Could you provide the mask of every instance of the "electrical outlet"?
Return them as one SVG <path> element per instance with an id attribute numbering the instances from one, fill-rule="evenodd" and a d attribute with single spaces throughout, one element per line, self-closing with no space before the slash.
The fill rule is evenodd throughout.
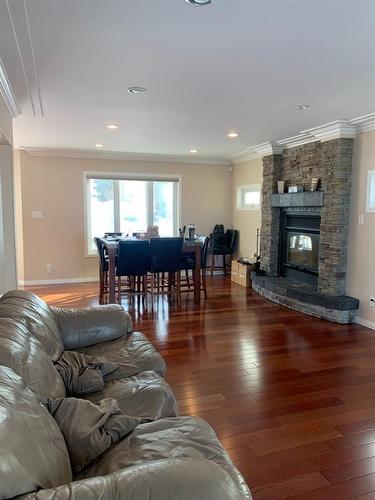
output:
<path id="1" fill-rule="evenodd" d="M 40 211 L 32 211 L 32 219 L 43 219 L 44 217 L 43 211 L 39 210 Z"/>
<path id="2" fill-rule="evenodd" d="M 374 296 L 370 296 L 369 301 L 370 307 L 374 307 L 375 309 L 375 298 Z"/>
<path id="3" fill-rule="evenodd" d="M 47 266 L 47 273 L 50 274 L 52 273 L 52 264 L 48 263 Z"/>

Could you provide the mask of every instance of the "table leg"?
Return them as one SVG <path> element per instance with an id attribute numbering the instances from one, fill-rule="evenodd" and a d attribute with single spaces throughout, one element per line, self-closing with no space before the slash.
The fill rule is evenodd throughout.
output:
<path id="1" fill-rule="evenodd" d="M 196 263 L 194 273 L 195 273 L 194 280 L 194 300 L 195 304 L 200 304 L 201 296 L 201 246 L 199 245 L 195 245 L 195 261 Z"/>
<path id="2" fill-rule="evenodd" d="M 116 301 L 115 292 L 115 285 L 116 271 L 115 267 L 116 263 L 116 252 L 117 254 L 116 248 L 108 248 L 109 266 L 109 303 L 112 304 L 118 302 Z"/>

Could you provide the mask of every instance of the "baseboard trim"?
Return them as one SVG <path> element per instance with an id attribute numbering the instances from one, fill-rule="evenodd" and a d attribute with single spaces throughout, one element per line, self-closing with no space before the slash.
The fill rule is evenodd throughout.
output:
<path id="1" fill-rule="evenodd" d="M 60 278 L 54 279 L 30 280 L 18 280 L 18 285 L 21 286 L 45 285 L 64 284 L 86 283 L 93 282 L 98 282 L 98 277 L 79 277 L 77 278 L 70 278 L 64 279 Z"/>
<path id="2" fill-rule="evenodd" d="M 361 325 L 375 330 L 375 322 L 357 316 L 354 318 L 354 322 Z"/>

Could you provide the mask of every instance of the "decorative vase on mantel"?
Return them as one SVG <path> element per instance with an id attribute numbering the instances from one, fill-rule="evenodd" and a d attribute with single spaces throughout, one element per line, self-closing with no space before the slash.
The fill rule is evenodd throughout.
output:
<path id="1" fill-rule="evenodd" d="M 278 193 L 279 194 L 283 194 L 285 190 L 285 181 L 281 180 L 283 181 L 277 181 Z"/>

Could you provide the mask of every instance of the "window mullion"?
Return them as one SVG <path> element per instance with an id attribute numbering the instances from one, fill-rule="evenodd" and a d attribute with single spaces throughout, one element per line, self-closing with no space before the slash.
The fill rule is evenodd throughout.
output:
<path id="1" fill-rule="evenodd" d="M 153 206 L 154 202 L 153 197 L 153 182 L 148 180 L 147 185 L 147 194 L 146 198 L 147 202 L 147 226 L 152 225 L 154 224 L 153 217 L 153 211 L 154 213 Z"/>

